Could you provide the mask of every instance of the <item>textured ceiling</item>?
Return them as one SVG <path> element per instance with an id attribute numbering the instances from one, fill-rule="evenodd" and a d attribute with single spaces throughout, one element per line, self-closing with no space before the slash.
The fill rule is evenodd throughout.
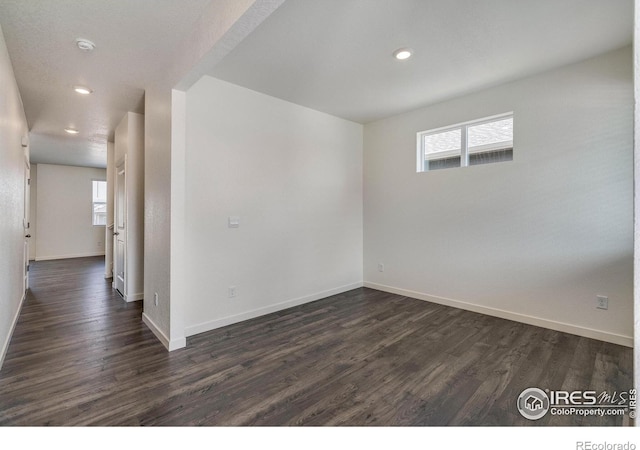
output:
<path id="1" fill-rule="evenodd" d="M 213 56 L 206 72 L 212 76 L 331 114 L 364 123 L 587 58 L 632 43 L 633 0 L 315 0 L 288 0 L 223 58 Z M 126 111 L 143 112 L 144 89 L 162 78 L 173 63 L 184 57 L 181 46 L 202 14 L 216 2 L 209 0 L 0 0 L 0 21 L 19 86 L 31 132 L 31 155 L 34 162 L 104 167 L 106 163 L 106 140 L 112 138 L 115 127 Z M 416 51 L 412 59 L 400 62 L 390 57 L 394 49 L 410 46 Z M 75 48 L 75 38 L 90 38 L 98 47 L 88 54 Z M 78 84 L 90 86 L 95 92 L 87 97 L 76 95 L 71 87 Z M 81 131 L 77 136 L 68 136 L 62 129 L 73 126 Z"/>
<path id="2" fill-rule="evenodd" d="M 127 111 L 144 112 L 144 89 L 155 81 L 175 58 L 178 45 L 191 31 L 192 27 L 211 0 L 0 0 L 0 25 L 4 34 L 23 101 L 30 130 L 30 149 L 32 162 L 106 167 L 106 142 L 112 138 L 116 126 Z M 77 38 L 86 38 L 96 43 L 96 49 L 90 53 L 83 52 L 74 45 Z M 75 85 L 87 85 L 95 91 L 91 96 L 80 96 L 71 89 Z M 75 127 L 81 132 L 75 136 L 69 136 L 63 131 L 65 127 Z"/>
<path id="3" fill-rule="evenodd" d="M 208 73 L 212 76 L 299 104 L 358 122 L 365 123 L 484 88 L 524 77 L 628 45 L 632 40 L 633 0 L 321 0 L 288 0 Z M 412 47 L 415 51 L 414 58 L 397 62 L 391 55 L 399 47 Z"/>

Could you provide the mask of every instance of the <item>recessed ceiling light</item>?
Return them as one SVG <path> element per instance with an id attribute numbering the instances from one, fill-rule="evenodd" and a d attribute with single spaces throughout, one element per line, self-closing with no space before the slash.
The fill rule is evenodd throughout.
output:
<path id="1" fill-rule="evenodd" d="M 76 38 L 76 44 L 79 49 L 85 51 L 91 51 L 95 49 L 95 44 L 92 42 L 86 39 L 82 38 L 78 38 L 77 40 Z"/>
<path id="2" fill-rule="evenodd" d="M 92 93 L 94 91 L 93 90 L 87 87 L 81 86 L 74 86 L 73 88 L 76 93 L 84 95 L 88 95 Z"/>
<path id="3" fill-rule="evenodd" d="M 66 128 L 63 130 L 69 134 L 73 134 L 74 135 L 79 133 L 80 132 L 76 129 L 72 128 Z"/>
<path id="4" fill-rule="evenodd" d="M 409 48 L 401 48 L 397 50 L 393 53 L 394 57 L 399 60 L 405 60 L 411 57 L 413 52 L 413 50 Z"/>

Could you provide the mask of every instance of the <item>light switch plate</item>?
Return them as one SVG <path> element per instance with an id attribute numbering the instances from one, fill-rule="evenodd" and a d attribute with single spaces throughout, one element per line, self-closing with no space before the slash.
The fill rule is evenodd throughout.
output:
<path id="1" fill-rule="evenodd" d="M 240 220 L 241 219 L 237 216 L 229 216 L 228 221 L 228 227 L 231 228 L 239 228 Z"/>

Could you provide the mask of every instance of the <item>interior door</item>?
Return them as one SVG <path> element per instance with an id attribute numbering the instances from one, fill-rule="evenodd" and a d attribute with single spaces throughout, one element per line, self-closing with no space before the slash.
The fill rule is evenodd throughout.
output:
<path id="1" fill-rule="evenodd" d="M 126 196 L 125 161 L 116 168 L 115 220 L 114 227 L 114 287 L 124 298 L 125 290 L 125 278 L 126 229 Z"/>
<path id="2" fill-rule="evenodd" d="M 29 238 L 31 237 L 30 230 L 30 166 L 27 155 L 25 153 L 25 163 L 24 186 L 24 215 L 23 219 L 24 235 L 24 285 L 24 290 L 29 289 Z"/>

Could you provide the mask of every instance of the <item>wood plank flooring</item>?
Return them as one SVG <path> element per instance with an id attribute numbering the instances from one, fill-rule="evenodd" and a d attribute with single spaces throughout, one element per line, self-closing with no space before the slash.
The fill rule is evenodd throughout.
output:
<path id="1" fill-rule="evenodd" d="M 632 388 L 632 349 L 363 288 L 189 338 L 187 348 L 168 353 L 141 321 L 141 303 L 127 304 L 111 290 L 110 283 L 103 279 L 103 258 L 83 258 L 70 260 L 38 262 L 32 265 L 31 286 L 0 374 L 0 425 L 399 425 L 623 425 L 623 417 L 546 416 L 536 422 L 522 418 L 516 410 L 517 396 L 527 387 L 573 390 L 622 391 Z"/>

